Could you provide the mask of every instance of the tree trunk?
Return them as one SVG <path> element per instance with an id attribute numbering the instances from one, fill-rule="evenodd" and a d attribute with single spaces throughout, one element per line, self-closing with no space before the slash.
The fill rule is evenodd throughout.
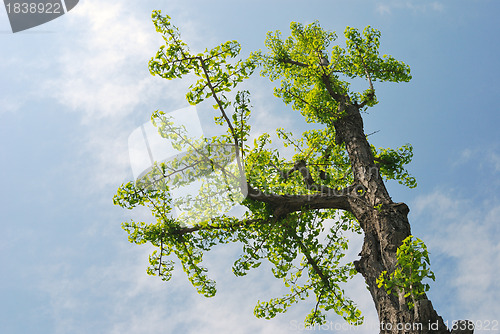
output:
<path id="1" fill-rule="evenodd" d="M 363 130 L 363 123 L 358 106 L 350 103 L 344 106 L 345 115 L 335 122 L 336 140 L 337 144 L 345 144 L 349 155 L 354 175 L 354 184 L 363 189 L 362 196 L 357 197 L 353 196 L 350 202 L 352 212 L 359 222 L 364 232 L 364 242 L 359 260 L 355 262 L 356 270 L 362 274 L 367 284 L 376 307 L 380 323 L 380 333 L 450 333 L 442 319 L 434 309 L 430 300 L 425 296 L 415 303 L 415 307 L 411 311 L 407 306 L 403 296 L 388 295 L 384 288 L 378 288 L 376 281 L 382 271 L 393 272 L 397 263 L 396 250 L 401 245 L 403 240 L 411 234 L 410 226 L 407 216 L 409 212 L 408 206 L 403 203 L 394 203 L 391 199 L 380 175 L 378 166 L 375 164 L 372 152 Z M 466 332 L 453 331 L 453 333 L 472 333 L 472 331 Z"/>
<path id="2" fill-rule="evenodd" d="M 392 203 L 382 207 L 382 210 L 366 214 L 362 224 L 365 235 L 363 247 L 360 254 L 361 259 L 355 262 L 356 270 L 362 274 L 368 286 L 376 307 L 380 324 L 380 333 L 449 333 L 441 318 L 434 309 L 430 300 L 425 297 L 415 303 L 415 308 L 410 311 L 403 296 L 388 295 L 383 288 L 378 288 L 376 281 L 382 271 L 392 272 L 395 268 L 396 260 L 396 251 L 403 239 L 410 235 L 410 226 L 407 219 L 408 207 L 403 203 L 396 204 Z"/>

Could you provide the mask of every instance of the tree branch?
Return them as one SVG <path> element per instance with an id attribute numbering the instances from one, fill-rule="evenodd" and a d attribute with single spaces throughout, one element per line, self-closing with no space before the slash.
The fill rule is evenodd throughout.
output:
<path id="1" fill-rule="evenodd" d="M 308 264 L 310 264 L 313 270 L 318 276 L 321 280 L 325 288 L 330 289 L 332 288 L 330 282 L 329 278 L 323 272 L 319 266 L 317 261 L 312 257 L 310 251 L 298 236 L 294 230 L 290 229 L 292 236 L 299 246 L 301 251 L 307 259 Z M 331 289 L 338 301 L 340 299 L 335 292 L 335 290 Z M 321 293 L 318 299 L 318 304 L 320 301 Z M 322 292 L 324 291 L 322 288 Z"/>
<path id="2" fill-rule="evenodd" d="M 248 192 L 247 198 L 260 202 L 269 204 L 274 210 L 273 215 L 276 217 L 281 217 L 289 213 L 300 211 L 307 209 L 339 209 L 351 211 L 351 200 L 360 196 L 355 192 L 359 189 L 359 185 L 354 185 L 338 190 L 330 188 L 331 193 L 322 193 L 302 195 L 281 195 L 265 193 L 252 187 L 249 183 L 247 186 Z"/>
<path id="3" fill-rule="evenodd" d="M 329 194 L 335 193 L 334 192 L 334 190 L 328 186 L 316 184 L 313 179 L 308 167 L 307 168 L 306 163 L 304 160 L 300 160 L 295 163 L 293 170 L 297 170 L 301 173 L 307 188 L 307 189 L 312 190 L 316 190 L 322 193 Z"/>
<path id="4" fill-rule="evenodd" d="M 323 83 L 331 97 L 336 101 L 339 102 L 339 112 L 343 111 L 345 108 L 345 104 L 348 99 L 349 99 L 347 95 L 343 95 L 339 94 L 334 91 L 330 81 L 329 79 L 329 75 L 325 74 L 323 74 L 321 78 Z"/>
<path id="5" fill-rule="evenodd" d="M 178 229 L 173 230 L 170 234 L 181 235 L 192 233 L 201 230 L 216 230 L 226 228 L 234 228 L 249 225 L 256 223 L 272 223 L 261 219 L 249 219 L 247 220 L 242 220 L 232 224 L 226 225 L 222 224 L 212 225 L 207 225 L 205 226 L 201 225 L 197 225 L 190 227 L 182 227 Z"/>
<path id="6" fill-rule="evenodd" d="M 230 130 L 231 134 L 233 138 L 236 151 L 236 159 L 239 171 L 240 171 L 240 178 L 244 175 L 240 154 L 240 149 L 241 149 L 236 132 L 230 120 L 227 115 L 223 106 L 221 102 L 217 96 L 215 89 L 211 81 L 205 61 L 202 57 L 199 57 L 199 60 L 207 81 L 208 87 L 209 87 L 222 115 L 226 122 Z"/>
<path id="7" fill-rule="evenodd" d="M 282 62 L 288 64 L 296 65 L 302 67 L 308 67 L 310 66 L 306 64 L 301 62 L 290 59 L 283 59 Z"/>

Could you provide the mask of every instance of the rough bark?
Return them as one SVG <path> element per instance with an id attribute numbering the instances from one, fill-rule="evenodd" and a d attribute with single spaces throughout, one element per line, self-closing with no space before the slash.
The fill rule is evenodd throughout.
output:
<path id="1" fill-rule="evenodd" d="M 407 216 L 409 212 L 408 206 L 403 203 L 395 203 L 391 200 L 374 160 L 372 152 L 363 130 L 363 124 L 358 105 L 348 104 L 345 108 L 345 115 L 334 123 L 337 144 L 345 144 L 351 163 L 354 174 L 354 183 L 364 188 L 364 193 L 358 198 L 349 200 L 351 211 L 359 222 L 364 232 L 364 242 L 359 260 L 355 262 L 356 270 L 363 275 L 368 286 L 377 310 L 380 323 L 380 333 L 450 333 L 442 319 L 434 309 L 431 302 L 426 296 L 417 302 L 413 310 L 409 310 L 402 296 L 388 295 L 383 288 L 378 288 L 376 281 L 382 271 L 392 272 L 397 262 L 396 251 L 404 239 L 411 234 L 410 226 Z M 379 209 L 373 208 L 379 205 Z"/>

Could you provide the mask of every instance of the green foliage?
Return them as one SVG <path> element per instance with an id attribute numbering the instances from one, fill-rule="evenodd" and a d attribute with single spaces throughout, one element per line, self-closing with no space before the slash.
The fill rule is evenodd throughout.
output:
<path id="1" fill-rule="evenodd" d="M 139 205 L 147 207 L 155 217 L 156 223 L 147 224 L 143 222 L 137 223 L 133 221 L 121 225 L 128 233 L 130 242 L 138 244 L 150 243 L 160 249 L 153 252 L 149 259 L 150 265 L 147 274 L 160 276 L 163 280 L 168 281 L 171 277 L 171 273 L 174 268 L 173 261 L 164 259 L 173 252 L 178 258 L 189 279 L 201 294 L 209 297 L 215 294 L 215 283 L 206 276 L 206 269 L 201 266 L 202 254 L 200 247 L 195 247 L 191 236 L 178 234 L 180 226 L 179 222 L 169 217 L 171 206 L 168 190 L 163 181 L 153 181 L 142 179 L 136 183 L 130 182 L 121 186 L 114 198 L 114 204 L 129 209 Z M 204 244 L 205 249 L 209 249 L 213 244 Z"/>
<path id="2" fill-rule="evenodd" d="M 175 125 L 164 112 L 156 110 L 151 119 L 161 135 L 172 143 L 173 147 L 183 153 L 168 161 L 156 164 L 143 178 L 122 185 L 114 198 L 114 203 L 128 209 L 143 205 L 151 211 L 154 219 L 152 223 L 130 221 L 123 224 L 131 242 L 138 244 L 150 243 L 157 248 L 150 256 L 148 274 L 160 276 L 165 282 L 172 277 L 175 256 L 198 292 L 208 297 L 215 295 L 215 282 L 208 277 L 206 268 L 202 266 L 203 254 L 216 245 L 238 241 L 242 246 L 241 256 L 234 262 L 233 273 L 242 277 L 251 269 L 259 267 L 264 260 L 272 264 L 272 273 L 291 290 L 285 296 L 257 303 L 254 314 L 259 317 L 271 318 L 299 301 L 314 295 L 316 306 L 306 318 L 306 324 L 323 324 L 326 318 L 325 312 L 330 310 L 340 315 L 348 322 L 358 324 L 362 322 L 361 313 L 343 291 L 342 285 L 356 274 L 353 264 L 343 259 L 347 249 L 346 230 L 361 233 L 361 228 L 352 213 L 338 209 L 302 207 L 296 211 L 280 215 L 274 204 L 245 197 L 250 187 L 264 196 L 309 196 L 329 194 L 351 186 L 354 181 L 352 166 L 345 147 L 336 143 L 333 122 L 344 116 L 346 103 L 363 108 L 377 104 L 373 81 L 407 81 L 411 78 L 408 66 L 389 56 L 378 57 L 380 32 L 369 27 L 361 33 L 352 28 L 346 28 L 347 47 L 330 46 L 336 39 L 336 35 L 321 28 L 317 22 L 304 26 L 298 23 L 291 23 L 291 36 L 283 40 L 279 31 L 268 34 L 266 42 L 269 52 L 255 52 L 247 59 L 237 61 L 241 46 L 233 40 L 199 53 L 192 53 L 167 15 L 155 10 L 151 18 L 166 42 L 149 62 L 150 73 L 171 80 L 193 74 L 198 80 L 189 87 L 186 98 L 190 104 L 198 104 L 210 98 L 220 113 L 213 121 L 227 129 L 226 133 L 208 138 L 191 138 L 184 127 Z M 270 134 L 264 133 L 249 143 L 251 106 L 249 91 L 232 91 L 241 82 L 249 77 L 259 65 L 263 74 L 281 82 L 274 94 L 301 112 L 307 122 L 321 123 L 321 127 L 306 131 L 298 138 L 284 129 L 276 129 L 278 140 L 286 147 L 293 149 L 293 155 L 287 158 L 271 145 Z M 372 148 L 383 176 L 412 187 L 416 184 L 403 167 L 411 160 L 411 146 L 407 145 L 397 150 Z M 369 88 L 362 92 L 351 92 L 349 79 L 356 77 L 366 78 Z M 185 186 L 198 188 L 198 192 L 171 200 L 169 192 Z M 231 207 L 239 203 L 244 207 L 244 214 L 238 218 L 225 214 Z M 182 211 L 178 218 L 171 215 L 174 206 Z M 302 167 L 307 169 L 310 177 L 306 183 Z"/>
<path id="3" fill-rule="evenodd" d="M 429 254 L 423 241 L 418 238 L 413 239 L 411 235 L 403 240 L 402 244 L 397 251 L 397 265 L 395 271 L 389 274 L 385 271 L 382 272 L 377 280 L 378 287 L 384 287 L 388 294 L 392 294 L 402 293 L 407 302 L 408 307 L 412 309 L 417 301 L 430 289 L 429 285 L 423 282 L 424 278 L 429 278 L 435 281 L 435 275 L 430 269 L 430 265 Z"/>
<path id="4" fill-rule="evenodd" d="M 351 229 L 352 217 L 347 214 L 338 218 L 339 224 L 332 226 L 324 241 L 320 242 L 318 237 L 323 231 L 322 218 L 327 217 L 326 213 L 306 211 L 291 215 L 279 225 L 280 230 L 275 231 L 276 242 L 271 248 L 269 243 L 265 243 L 262 248 L 255 250 L 261 252 L 263 247 L 266 257 L 274 266 L 272 271 L 275 277 L 283 280 L 285 286 L 290 288 L 290 293 L 282 297 L 272 299 L 266 302 L 259 301 L 254 311 L 256 316 L 270 319 L 278 313 L 284 313 L 289 306 L 307 298 L 312 291 L 316 296 L 316 306 L 306 318 L 307 325 L 322 324 L 325 318 L 323 311 L 333 310 L 351 323 L 362 320 L 361 313 L 350 299 L 346 298 L 340 284 L 346 282 L 357 273 L 351 263 L 342 264 L 341 261 L 348 247 L 346 238 L 342 236 L 342 230 Z M 320 276 L 310 269 L 312 265 L 322 268 L 322 275 Z M 241 268 L 243 263 L 250 258 L 242 257 L 236 264 L 236 268 Z M 297 255 L 301 252 L 305 254 L 300 262 L 296 261 Z M 308 277 L 304 277 L 306 269 L 309 269 Z M 243 275 L 235 268 L 237 274 Z M 324 277 L 330 278 L 327 282 Z"/>
<path id="5" fill-rule="evenodd" d="M 275 89 L 276 96 L 281 97 L 286 104 L 292 104 L 293 108 L 300 111 L 308 122 L 317 122 L 329 125 L 336 119 L 342 115 L 342 102 L 346 100 L 369 107 L 377 104 L 373 82 L 378 81 L 389 81 L 398 82 L 411 80 L 410 70 L 408 66 L 387 55 L 380 57 L 378 52 L 380 32 L 370 27 L 365 28 L 362 35 L 357 29 L 347 27 L 344 33 L 346 40 L 346 47 L 334 46 L 329 54 L 327 48 L 337 38 L 334 33 L 325 31 L 315 22 L 305 27 L 298 23 L 292 22 L 290 27 L 291 31 L 291 36 L 283 40 L 279 31 L 268 33 L 266 44 L 270 51 L 268 55 L 258 51 L 252 55 L 258 59 L 263 68 L 261 73 L 272 80 L 281 79 L 281 87 Z M 369 83 L 369 88 L 363 92 L 351 92 L 349 82 L 343 79 L 347 77 L 351 79 L 358 77 L 366 79 Z M 327 59 L 327 67 L 322 63 L 321 58 Z"/>
<path id="6" fill-rule="evenodd" d="M 160 11 L 154 11 L 152 16 L 157 32 L 161 33 L 166 44 L 161 46 L 155 56 L 149 63 L 149 70 L 152 75 L 158 75 L 166 79 L 180 78 L 186 74 L 193 73 L 200 78 L 195 84 L 191 85 L 190 90 L 186 96 L 188 103 L 195 105 L 210 97 L 214 97 L 217 103 L 213 108 L 227 108 L 230 104 L 224 94 L 234 88 L 242 81 L 251 75 L 256 66 L 255 62 L 251 59 L 232 64 L 229 59 L 237 57 L 242 47 L 235 41 L 229 41 L 209 50 L 196 54 L 191 54 L 187 45 L 181 40 L 178 29 L 170 23 L 170 16 L 162 16 Z"/>
<path id="7" fill-rule="evenodd" d="M 372 81 L 379 81 L 406 82 L 411 79 L 410 70 L 408 66 L 392 57 L 387 55 L 379 56 L 379 50 L 380 44 L 379 40 L 381 32 L 369 26 L 363 30 L 362 34 L 356 29 L 349 27 L 346 28 L 344 34 L 346 38 L 347 50 L 347 54 L 340 61 L 345 74 L 351 77 L 363 77 L 368 74 Z"/>
<path id="8" fill-rule="evenodd" d="M 380 174 L 387 180 L 398 180 L 399 183 L 414 189 L 417 185 L 416 179 L 410 175 L 403 165 L 409 164 L 411 162 L 413 155 L 413 148 L 409 143 L 395 150 L 389 148 L 385 149 L 381 148 L 377 150 L 373 145 L 371 146 L 375 161 L 379 166 Z"/>

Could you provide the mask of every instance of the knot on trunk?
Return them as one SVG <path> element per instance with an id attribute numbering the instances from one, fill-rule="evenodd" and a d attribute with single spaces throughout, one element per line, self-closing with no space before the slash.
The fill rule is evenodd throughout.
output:
<path id="1" fill-rule="evenodd" d="M 408 206 L 405 203 L 402 202 L 398 203 L 394 203 L 392 207 L 401 213 L 405 216 L 407 216 L 410 210 Z"/>

